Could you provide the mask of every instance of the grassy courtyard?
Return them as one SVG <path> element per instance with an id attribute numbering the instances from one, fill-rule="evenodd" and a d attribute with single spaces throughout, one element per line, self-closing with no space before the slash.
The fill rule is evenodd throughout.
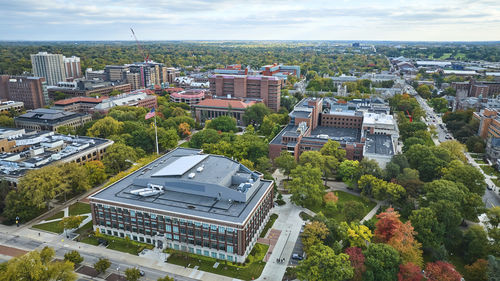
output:
<path id="1" fill-rule="evenodd" d="M 46 220 L 48 221 L 49 220 L 59 219 L 64 217 L 64 211 L 61 211 L 57 213 L 50 217 L 45 219 Z"/>
<path id="2" fill-rule="evenodd" d="M 69 215 L 72 216 L 86 214 L 91 212 L 90 204 L 83 203 L 79 202 L 77 202 L 69 206 Z"/>
<path id="3" fill-rule="evenodd" d="M 365 215 L 376 206 L 376 203 L 372 201 L 365 197 L 357 196 L 346 192 L 340 191 L 336 191 L 332 192 L 338 197 L 338 203 L 337 201 L 338 210 L 334 212 L 325 212 L 323 206 L 313 206 L 307 207 L 311 210 L 316 213 L 322 211 L 327 218 L 333 218 L 337 221 L 344 221 L 346 220 L 342 211 L 341 210 L 343 204 L 349 201 L 356 201 L 362 203 L 364 207 L 364 215 Z"/>
<path id="4" fill-rule="evenodd" d="M 53 221 L 55 222 L 44 223 L 36 225 L 35 224 L 32 228 L 56 233 L 61 234 L 64 230 L 62 226 L 60 226 L 60 221 Z"/>
<path id="5" fill-rule="evenodd" d="M 169 249 L 167 251 L 171 254 L 167 261 L 168 262 L 174 264 L 192 268 L 198 266 L 200 270 L 217 274 L 245 280 L 250 280 L 257 279 L 261 274 L 266 263 L 262 261 L 269 247 L 268 245 L 257 243 L 252 250 L 247 260 L 248 262 L 244 265 L 240 265 L 233 263 L 212 258 Z M 215 262 L 219 262 L 219 266 L 216 268 L 213 267 Z"/>
<path id="6" fill-rule="evenodd" d="M 152 249 L 155 247 L 152 245 L 138 242 L 117 237 L 100 234 L 97 238 L 92 230 L 92 226 L 90 221 L 90 229 L 87 224 L 82 227 L 87 229 L 81 233 L 77 240 L 80 242 L 96 246 L 99 245 L 99 239 L 106 240 L 108 244 L 107 248 L 110 249 L 135 255 L 137 255 L 145 249 Z"/>

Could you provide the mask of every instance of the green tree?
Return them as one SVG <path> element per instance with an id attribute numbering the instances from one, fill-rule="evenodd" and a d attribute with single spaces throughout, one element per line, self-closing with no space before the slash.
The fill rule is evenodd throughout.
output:
<path id="1" fill-rule="evenodd" d="M 358 175 L 359 167 L 359 162 L 355 160 L 346 160 L 339 164 L 338 173 L 339 177 L 351 188 L 355 187 L 356 181 L 356 176 Z"/>
<path id="2" fill-rule="evenodd" d="M 111 266 L 111 262 L 108 259 L 104 258 L 99 258 L 99 260 L 93 265 L 97 272 L 99 273 L 103 273 Z"/>
<path id="3" fill-rule="evenodd" d="M 349 225 L 345 222 L 341 222 L 339 229 L 340 229 L 341 235 L 343 241 L 345 240 L 349 242 L 349 247 L 356 247 L 360 248 L 365 249 L 370 242 L 373 235 L 369 228 L 356 222 L 351 222 Z"/>
<path id="4" fill-rule="evenodd" d="M 416 89 L 417 92 L 422 98 L 427 99 L 431 97 L 431 91 L 429 87 L 429 86 L 422 84 L 423 85 L 419 85 Z"/>
<path id="5" fill-rule="evenodd" d="M 62 180 L 62 185 L 59 187 L 64 195 L 64 202 L 67 198 L 67 194 L 79 194 L 84 192 L 90 189 L 89 179 L 87 169 L 83 166 L 76 163 L 65 163 L 60 166 L 60 173 Z"/>
<path id="6" fill-rule="evenodd" d="M 106 171 L 111 174 L 114 174 L 127 169 L 138 159 L 137 155 L 134 149 L 124 144 L 116 143 L 111 146 L 107 148 L 107 151 L 102 161 L 106 168 Z"/>
<path id="7" fill-rule="evenodd" d="M 213 129 L 218 131 L 227 132 L 237 132 L 236 119 L 232 117 L 228 116 L 220 116 L 213 119 L 206 125 L 206 129 Z"/>
<path id="8" fill-rule="evenodd" d="M 0 126 L 3 127 L 15 127 L 14 119 L 6 115 L 0 115 Z"/>
<path id="9" fill-rule="evenodd" d="M 346 150 L 342 149 L 339 142 L 335 141 L 329 139 L 323 146 L 320 151 L 321 154 L 327 156 L 331 156 L 335 157 L 338 161 L 339 162 L 341 162 L 345 160 Z"/>
<path id="10" fill-rule="evenodd" d="M 125 271 L 125 276 L 128 281 L 136 281 L 140 279 L 141 278 L 140 271 L 139 269 L 135 268 L 127 268 Z"/>
<path id="11" fill-rule="evenodd" d="M 321 172 L 319 168 L 314 168 L 311 164 L 307 163 L 307 164 L 303 166 L 299 165 L 291 172 L 292 180 L 288 185 L 292 194 L 291 199 L 295 204 L 303 206 L 318 206 L 322 204 L 323 190 L 322 182 L 321 177 Z"/>
<path id="12" fill-rule="evenodd" d="M 245 124 L 255 124 L 259 125 L 263 123 L 264 116 L 271 114 L 271 112 L 269 108 L 264 105 L 266 104 L 261 103 L 257 103 L 247 108 L 243 116 L 243 120 Z"/>
<path id="13" fill-rule="evenodd" d="M 283 172 L 288 178 L 289 180 L 289 176 L 292 170 L 296 168 L 297 164 L 296 165 L 294 156 L 292 156 L 290 152 L 286 151 L 282 151 L 279 156 L 274 159 L 274 161 L 278 168 L 280 168 Z"/>
<path id="14" fill-rule="evenodd" d="M 329 234 L 329 230 L 325 224 L 325 223 L 317 221 L 312 222 L 307 224 L 304 228 L 302 235 L 302 239 L 304 246 L 304 251 L 309 254 L 313 246 L 319 244 L 323 243 L 323 242 Z"/>
<path id="15" fill-rule="evenodd" d="M 399 269 L 399 265 L 401 260 L 399 254 L 395 249 L 390 246 L 386 244 L 376 243 L 372 243 L 363 253 L 365 256 L 365 261 L 366 271 L 364 275 L 364 280 L 373 281 L 388 281 L 397 280 L 397 274 Z"/>
<path id="16" fill-rule="evenodd" d="M 220 140 L 221 136 L 217 131 L 213 129 L 209 129 L 205 128 L 205 129 L 194 134 L 192 136 L 189 142 L 189 147 L 194 148 L 201 148 L 204 143 L 214 144 L 218 142 Z"/>
<path id="17" fill-rule="evenodd" d="M 365 213 L 364 208 L 364 204 L 360 202 L 351 200 L 344 203 L 342 208 L 342 212 L 347 222 L 358 221 L 362 219 L 363 218 Z"/>
<path id="18" fill-rule="evenodd" d="M 158 127 L 157 131 L 158 135 L 158 140 L 159 150 L 162 151 L 169 149 L 175 148 L 177 146 L 179 139 L 179 137 L 176 130 L 174 129 L 165 130 L 164 128 Z M 148 128 L 148 134 L 153 144 L 154 144 L 155 140 L 155 133 L 154 128 L 150 128 L 149 130 Z"/>
<path id="19" fill-rule="evenodd" d="M 478 225 L 473 225 L 465 232 L 464 237 L 464 259 L 469 265 L 478 259 L 482 258 L 486 258 L 488 251 L 488 240 L 486 232 L 482 226 Z"/>
<path id="20" fill-rule="evenodd" d="M 343 280 L 351 279 L 354 276 L 354 272 L 349 260 L 349 256 L 347 254 L 341 253 L 337 255 L 330 247 L 320 244 L 313 246 L 311 253 L 306 260 L 302 261 L 297 268 L 297 275 L 300 280 L 320 281 Z"/>
<path id="21" fill-rule="evenodd" d="M 16 257 L 12 259 L 0 266 L 0 280 L 11 281 L 25 280 L 38 281 L 54 280 L 63 281 L 72 281 L 76 280 L 77 276 L 73 271 L 74 264 L 68 261 L 56 262 L 52 262 L 55 251 L 51 248 L 46 247 L 40 251 L 35 250 L 19 257 Z"/>
<path id="22" fill-rule="evenodd" d="M 461 183 L 465 186 L 471 191 L 481 196 L 483 196 L 485 192 L 485 187 L 486 185 L 483 174 L 476 168 L 469 164 L 465 164 L 457 160 L 453 160 L 446 168 L 443 168 L 442 173 L 443 174 L 442 179 Z"/>
<path id="23" fill-rule="evenodd" d="M 76 265 L 82 263 L 84 259 L 80 254 L 78 251 L 74 250 L 72 251 L 70 251 L 64 254 L 64 260 L 71 262 Z"/>
<path id="24" fill-rule="evenodd" d="M 71 135 L 75 135 L 76 133 L 76 129 L 70 126 L 66 125 L 62 126 L 57 127 L 56 131 L 58 134 Z"/>
<path id="25" fill-rule="evenodd" d="M 123 129 L 123 122 L 118 121 L 114 119 L 111 117 L 105 117 L 105 118 L 98 120 L 93 126 L 88 129 L 88 135 L 92 137 L 107 138 L 113 135 L 117 135 L 121 133 Z"/>
<path id="26" fill-rule="evenodd" d="M 84 167 L 87 171 L 88 180 L 91 187 L 92 186 L 93 187 L 98 185 L 102 183 L 107 179 L 107 175 L 105 171 L 105 167 L 103 163 L 102 162 L 98 160 L 93 160 L 95 161 L 90 161 L 85 163 Z"/>
<path id="27" fill-rule="evenodd" d="M 59 223 L 61 227 L 63 227 L 64 230 L 78 228 L 82 221 L 83 221 L 83 217 L 81 216 L 69 216 L 67 217 L 63 217 Z"/>
<path id="28" fill-rule="evenodd" d="M 425 207 L 417 210 L 413 210 L 409 218 L 417 234 L 416 235 L 417 240 L 421 242 L 424 248 L 437 248 L 443 243 L 444 235 L 444 228 L 442 224 L 440 224 L 436 215 L 432 209 L 427 207 Z"/>

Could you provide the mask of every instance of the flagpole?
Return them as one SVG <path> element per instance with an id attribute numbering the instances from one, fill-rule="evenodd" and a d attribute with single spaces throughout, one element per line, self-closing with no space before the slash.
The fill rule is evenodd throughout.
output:
<path id="1" fill-rule="evenodd" d="M 157 155 L 159 155 L 158 137 L 157 132 L 156 116 L 156 110 L 155 108 L 154 123 L 155 129 L 155 133 L 156 149 Z"/>

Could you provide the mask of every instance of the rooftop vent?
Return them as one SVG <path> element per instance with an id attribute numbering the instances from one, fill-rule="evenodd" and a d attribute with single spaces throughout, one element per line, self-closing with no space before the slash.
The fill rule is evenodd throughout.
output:
<path id="1" fill-rule="evenodd" d="M 196 174 L 194 173 L 190 173 L 188 176 L 188 178 L 193 179 L 194 178 Z"/>
<path id="2" fill-rule="evenodd" d="M 204 169 L 204 165 L 201 166 L 197 168 L 197 172 L 202 172 Z"/>

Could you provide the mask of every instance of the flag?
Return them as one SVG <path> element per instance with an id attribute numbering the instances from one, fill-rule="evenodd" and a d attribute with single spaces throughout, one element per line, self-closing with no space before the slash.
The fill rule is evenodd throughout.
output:
<path id="1" fill-rule="evenodd" d="M 145 115 L 145 118 L 146 120 L 155 116 L 155 108 L 152 108 L 150 112 Z"/>

